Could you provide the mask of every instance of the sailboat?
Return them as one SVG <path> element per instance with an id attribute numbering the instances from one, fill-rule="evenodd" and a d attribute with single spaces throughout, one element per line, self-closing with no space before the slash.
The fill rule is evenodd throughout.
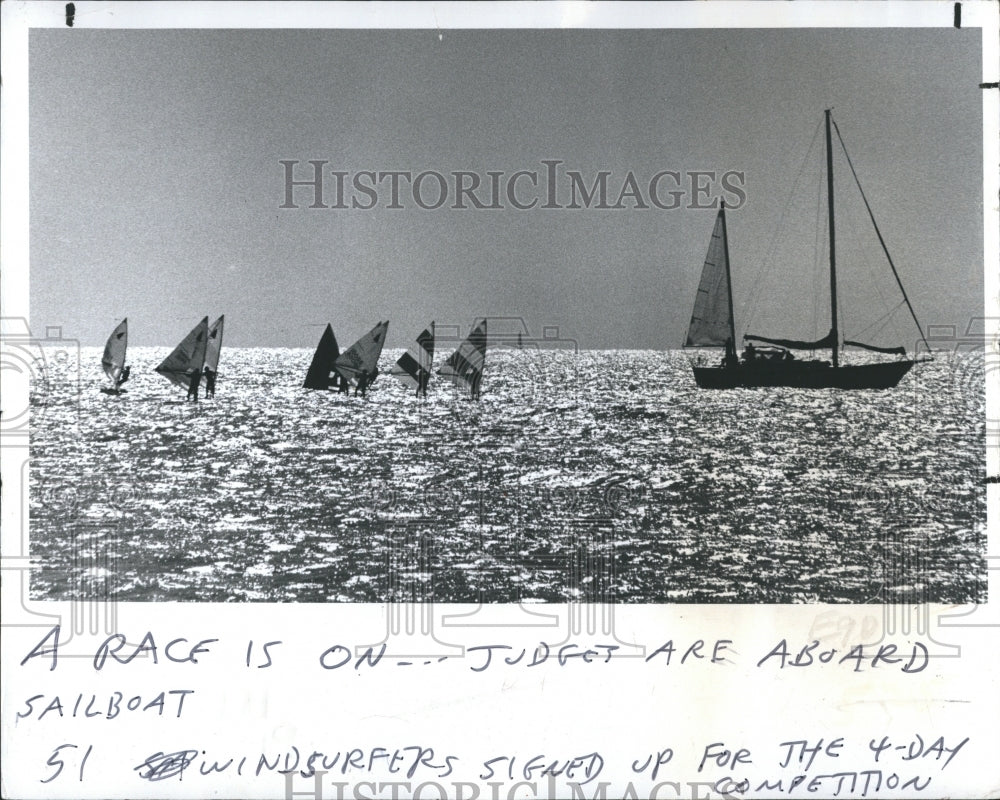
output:
<path id="1" fill-rule="evenodd" d="M 335 359 L 334 364 L 336 371 L 352 386 L 363 393 L 374 383 L 378 375 L 377 366 L 384 344 L 389 323 L 389 321 L 379 323 L 371 330 Z"/>
<path id="2" fill-rule="evenodd" d="M 744 387 L 780 387 L 859 389 L 885 389 L 894 387 L 915 363 L 902 347 L 879 347 L 841 338 L 838 328 L 838 306 L 834 214 L 834 184 L 831 128 L 836 129 L 829 108 L 825 114 L 827 195 L 829 226 L 829 267 L 831 303 L 831 329 L 827 335 L 813 342 L 746 334 L 743 339 L 748 342 L 741 359 L 737 356 L 728 239 L 724 204 L 720 207 L 704 264 L 693 312 L 684 344 L 684 348 L 724 347 L 723 359 L 716 365 L 693 364 L 694 377 L 698 387 L 712 389 Z M 894 361 L 846 365 L 840 363 L 839 353 L 843 345 L 900 357 Z M 866 207 L 905 302 L 920 332 L 921 327 L 883 240 L 866 197 Z M 797 360 L 790 350 L 819 350 L 827 348 L 831 350 L 831 360 Z M 851 164 L 851 170 L 860 191 L 860 182 Z M 838 138 L 846 156 L 846 148 L 837 128 Z M 754 347 L 753 341 L 765 343 L 764 347 Z"/>
<path id="3" fill-rule="evenodd" d="M 223 337 L 224 321 L 224 315 L 222 315 L 209 327 L 204 368 L 206 397 L 214 397 Z"/>
<path id="4" fill-rule="evenodd" d="M 434 322 L 432 322 L 429 329 L 425 329 L 417 338 L 415 343 L 398 360 L 390 373 L 406 385 L 416 389 L 417 396 L 426 396 L 431 373 L 434 350 Z"/>
<path id="5" fill-rule="evenodd" d="M 470 399 L 478 400 L 480 396 L 480 387 L 485 361 L 487 341 L 487 322 L 485 318 L 449 357 L 438 371 L 440 376 L 449 378 L 455 385 L 469 390 Z"/>
<path id="6" fill-rule="evenodd" d="M 199 383 L 205 363 L 209 331 L 208 317 L 206 316 L 199 322 L 163 361 L 155 370 L 178 386 L 191 390 L 192 380 L 196 377 Z"/>
<path id="7" fill-rule="evenodd" d="M 127 317 L 115 327 L 107 341 L 102 358 L 102 366 L 106 375 L 111 381 L 111 387 L 104 387 L 100 390 L 107 394 L 119 394 L 127 391 L 119 387 L 127 380 L 129 371 L 125 367 L 127 344 Z"/>

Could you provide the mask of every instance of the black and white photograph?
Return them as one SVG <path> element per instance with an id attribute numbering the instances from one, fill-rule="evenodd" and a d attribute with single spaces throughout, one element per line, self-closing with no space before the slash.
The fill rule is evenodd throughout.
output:
<path id="1" fill-rule="evenodd" d="M 997 791 L 998 640 L 996 523 L 1000 461 L 1000 294 L 998 10 L 993 2 L 132 3 L 80 2 L 3 4 L 2 321 L 3 745 L 2 795 L 21 798 L 197 797 L 508 800 L 535 798 L 989 797 Z"/>
<path id="2" fill-rule="evenodd" d="M 971 30 L 322 30 L 59 30 L 31 33 L 31 322 L 79 343 L 79 359 L 55 365 L 33 390 L 31 445 L 32 598 L 64 600 L 97 592 L 123 601 L 780 603 L 981 602 L 986 600 L 985 395 L 980 32 Z M 114 562 L 79 557 L 96 541 Z"/>

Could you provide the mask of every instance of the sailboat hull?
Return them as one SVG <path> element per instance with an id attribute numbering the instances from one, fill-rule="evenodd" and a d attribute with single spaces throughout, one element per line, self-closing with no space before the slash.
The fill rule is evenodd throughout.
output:
<path id="1" fill-rule="evenodd" d="M 833 367 L 828 362 L 814 361 L 786 361 L 771 363 L 742 363 L 735 366 L 693 367 L 695 380 L 698 387 L 708 389 L 755 388 L 764 387 L 785 387 L 815 389 L 833 388 L 849 390 L 854 389 L 888 389 L 896 386 L 913 365 L 913 360 Z"/>

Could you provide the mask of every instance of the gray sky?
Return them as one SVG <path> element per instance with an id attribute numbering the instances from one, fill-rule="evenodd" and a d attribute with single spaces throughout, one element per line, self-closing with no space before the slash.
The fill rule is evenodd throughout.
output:
<path id="1" fill-rule="evenodd" d="M 588 177 L 609 169 L 614 196 L 629 169 L 644 183 L 660 170 L 744 171 L 747 204 L 728 215 L 738 328 L 748 316 L 743 304 L 755 293 L 753 332 L 799 337 L 827 331 L 824 249 L 815 272 L 821 137 L 792 192 L 824 107 L 831 106 L 913 303 L 924 324 L 959 324 L 982 314 L 982 139 L 980 30 L 469 31 L 110 31 L 45 29 L 30 32 L 31 323 L 35 331 L 54 324 L 85 344 L 101 344 L 120 317 L 130 317 L 130 342 L 139 345 L 174 345 L 202 316 L 226 313 L 229 346 L 314 346 L 328 320 L 344 346 L 382 319 L 391 320 L 389 346 L 405 346 L 430 320 L 467 325 L 479 315 L 524 316 L 534 330 L 554 324 L 584 347 L 677 348 L 686 329 L 715 213 L 697 209 L 421 210 L 407 198 L 405 210 L 389 210 L 386 184 L 376 209 L 279 209 L 285 195 L 280 159 L 322 159 L 347 172 L 401 170 L 543 171 L 541 159 L 556 158 Z M 858 244 L 843 233 L 842 296 L 850 336 L 898 300 L 847 174 L 838 163 L 837 179 L 846 207 L 837 224 L 858 221 Z M 774 250 L 773 266 L 761 273 L 766 254 Z"/>

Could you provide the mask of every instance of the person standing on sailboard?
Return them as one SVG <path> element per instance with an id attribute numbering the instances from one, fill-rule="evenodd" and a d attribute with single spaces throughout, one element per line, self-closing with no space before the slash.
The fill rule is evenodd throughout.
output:
<path id="1" fill-rule="evenodd" d="M 124 366 L 121 372 L 116 381 L 115 389 L 119 390 L 123 384 L 129 380 L 131 367 L 128 365 Z"/>
<path id="2" fill-rule="evenodd" d="M 200 368 L 194 367 L 189 372 L 190 380 L 186 399 L 190 399 L 196 402 L 198 402 L 199 388 L 202 372 Z"/>
<path id="3" fill-rule="evenodd" d="M 355 389 L 355 397 L 360 392 L 363 398 L 366 396 L 368 384 L 369 384 L 369 374 L 365 371 L 361 371 L 358 375 L 357 385 Z"/>
<path id="4" fill-rule="evenodd" d="M 216 372 L 210 367 L 206 365 L 204 368 L 205 386 L 205 397 L 207 398 L 211 397 L 214 398 L 215 394 Z"/>

